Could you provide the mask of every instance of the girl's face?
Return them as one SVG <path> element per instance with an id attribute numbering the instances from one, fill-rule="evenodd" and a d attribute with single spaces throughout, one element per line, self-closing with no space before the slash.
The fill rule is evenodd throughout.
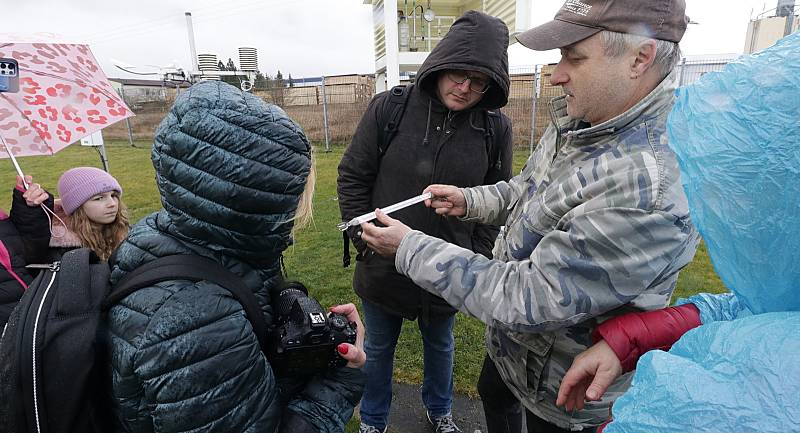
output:
<path id="1" fill-rule="evenodd" d="M 117 191 L 108 191 L 110 192 L 101 193 L 92 197 L 81 206 L 90 221 L 103 225 L 112 223 L 116 218 L 119 206 L 119 200 Z"/>

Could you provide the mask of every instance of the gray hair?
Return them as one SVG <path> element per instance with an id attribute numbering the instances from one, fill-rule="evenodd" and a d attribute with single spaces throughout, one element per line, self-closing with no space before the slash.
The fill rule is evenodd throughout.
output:
<path id="1" fill-rule="evenodd" d="M 613 32 L 604 29 L 601 33 L 601 39 L 604 49 L 604 54 L 609 57 L 619 57 L 640 43 L 650 38 L 643 36 L 633 34 Z M 656 56 L 652 64 L 660 71 L 662 78 L 667 76 L 677 65 L 681 57 L 681 52 L 678 43 L 658 39 L 654 39 L 656 42 Z"/>

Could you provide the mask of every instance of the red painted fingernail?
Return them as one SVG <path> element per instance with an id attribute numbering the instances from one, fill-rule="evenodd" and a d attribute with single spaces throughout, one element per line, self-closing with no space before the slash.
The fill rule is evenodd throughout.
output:
<path id="1" fill-rule="evenodd" d="M 349 347 L 344 343 L 342 343 L 337 346 L 337 351 L 341 354 L 347 354 L 349 350 Z"/>

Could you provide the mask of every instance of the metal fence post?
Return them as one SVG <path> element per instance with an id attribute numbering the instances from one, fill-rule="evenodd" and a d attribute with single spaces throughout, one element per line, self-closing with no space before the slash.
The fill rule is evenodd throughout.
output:
<path id="1" fill-rule="evenodd" d="M 532 98 L 531 121 L 531 127 L 529 147 L 529 155 L 533 153 L 535 140 L 536 122 L 537 101 L 539 94 L 539 65 L 534 65 L 534 69 L 532 83 Z"/>
<path id="2" fill-rule="evenodd" d="M 108 159 L 106 151 L 104 144 L 102 144 L 97 147 L 97 150 L 100 155 L 100 156 L 104 171 L 109 172 L 109 166 Z"/>
<path id="3" fill-rule="evenodd" d="M 327 102 L 325 80 L 325 76 L 322 76 L 322 89 L 323 111 L 324 122 L 325 144 L 325 151 L 330 153 L 329 132 L 328 118 L 327 107 Z"/>
<path id="4" fill-rule="evenodd" d="M 131 126 L 130 121 L 130 117 L 126 117 L 125 122 L 126 120 L 127 133 L 128 131 L 129 144 L 134 147 L 135 147 L 133 140 L 133 135 Z M 123 83 L 120 87 L 120 97 L 122 98 L 123 102 L 125 102 L 125 98 L 124 85 Z M 107 168 L 106 171 L 108 171 Z"/>
<path id="5" fill-rule="evenodd" d="M 684 56 L 681 61 L 681 68 L 679 76 L 679 87 L 684 85 L 684 78 L 686 63 L 686 59 Z"/>

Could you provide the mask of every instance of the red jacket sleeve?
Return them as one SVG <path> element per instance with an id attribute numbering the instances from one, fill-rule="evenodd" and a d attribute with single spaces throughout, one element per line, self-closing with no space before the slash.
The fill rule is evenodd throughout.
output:
<path id="1" fill-rule="evenodd" d="M 607 320 L 598 326 L 592 334 L 595 342 L 601 339 L 606 341 L 619 359 L 625 372 L 633 370 L 640 356 L 651 350 L 667 350 L 685 333 L 701 324 L 698 309 L 692 304 L 685 304 L 680 306 L 642 313 L 630 313 Z"/>

